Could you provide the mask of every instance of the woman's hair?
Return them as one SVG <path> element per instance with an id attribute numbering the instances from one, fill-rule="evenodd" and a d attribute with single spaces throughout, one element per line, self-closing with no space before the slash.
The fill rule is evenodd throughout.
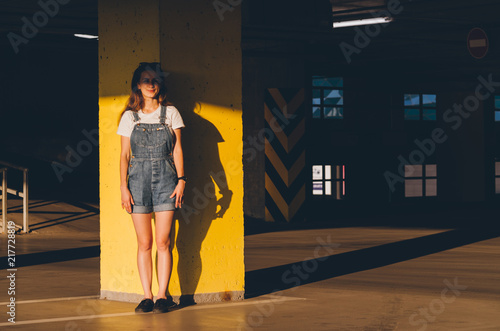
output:
<path id="1" fill-rule="evenodd" d="M 126 106 L 120 117 L 128 110 L 136 112 L 144 108 L 144 99 L 141 91 L 138 87 L 138 83 L 140 82 L 141 76 L 143 72 L 148 71 L 152 72 L 156 77 L 159 87 L 159 91 L 156 97 L 161 105 L 166 106 L 172 105 L 167 98 L 167 91 L 165 79 L 165 73 L 161 69 L 160 63 L 156 62 L 141 62 L 135 71 L 134 71 L 131 83 L 131 93 Z"/>

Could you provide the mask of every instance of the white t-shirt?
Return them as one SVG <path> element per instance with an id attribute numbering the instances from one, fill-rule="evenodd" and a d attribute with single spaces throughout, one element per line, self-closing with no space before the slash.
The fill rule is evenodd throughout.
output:
<path id="1" fill-rule="evenodd" d="M 118 127 L 117 134 L 127 137 L 130 137 L 133 130 L 135 124 L 140 123 L 149 124 L 153 124 L 160 123 L 161 104 L 154 112 L 146 114 L 139 110 L 137 113 L 140 119 L 139 122 L 134 123 L 134 118 L 133 113 L 130 109 L 124 113 L 121 119 Z M 185 126 L 183 122 L 182 118 L 178 110 L 173 106 L 167 106 L 165 124 L 172 130 L 184 127 Z"/>

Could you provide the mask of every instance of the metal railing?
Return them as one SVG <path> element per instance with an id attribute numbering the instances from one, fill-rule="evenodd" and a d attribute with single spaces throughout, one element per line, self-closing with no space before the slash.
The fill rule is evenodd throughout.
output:
<path id="1" fill-rule="evenodd" d="M 16 227 L 22 229 L 22 232 L 27 233 L 29 232 L 29 223 L 28 206 L 29 202 L 28 195 L 28 168 L 17 166 L 6 162 L 0 161 L 0 165 L 6 166 L 0 169 L 0 172 L 2 172 L 2 185 L 1 189 L 2 193 L 1 197 L 2 201 L 2 232 L 6 231 L 7 203 L 7 194 L 12 194 L 23 198 L 23 225 L 22 227 L 16 224 Z M 7 188 L 7 174 L 8 168 L 16 169 L 23 172 L 23 190 L 22 192 Z"/>

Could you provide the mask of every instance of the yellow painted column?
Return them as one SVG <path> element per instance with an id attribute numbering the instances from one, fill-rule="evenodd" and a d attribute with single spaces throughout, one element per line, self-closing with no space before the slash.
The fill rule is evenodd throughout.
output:
<path id="1" fill-rule="evenodd" d="M 109 0 L 100 0 L 99 5 L 100 181 L 101 229 L 101 298 L 138 302 L 143 296 L 136 263 L 136 239 L 131 217 L 120 207 L 119 172 L 120 137 L 116 134 L 119 117 L 129 94 L 131 75 L 139 62 L 161 61 L 169 89 L 169 95 L 183 117 L 186 127 L 182 132 L 187 182 L 185 194 L 185 206 L 176 213 L 175 228 L 172 235 L 172 243 L 174 264 L 168 293 L 176 300 L 180 297 L 198 302 L 242 299 L 244 291 L 242 128 L 241 105 L 241 16 L 238 9 L 224 14 L 227 18 L 222 22 L 209 1 L 150 1 L 146 2 Z M 153 293 L 157 292 L 155 247 L 153 247 Z"/>
<path id="2" fill-rule="evenodd" d="M 172 290 L 176 287 L 184 294 L 195 293 L 195 299 L 204 301 L 207 293 L 219 293 L 220 300 L 241 299 L 244 289 L 243 228 L 242 107 L 241 9 L 236 7 L 224 12 L 222 20 L 211 1 L 198 0 L 186 1 L 174 1 L 160 0 L 161 60 L 164 70 L 170 74 L 167 79 L 170 98 L 180 110 L 186 125 L 183 131 L 183 145 L 185 150 L 186 174 L 189 179 L 186 189 L 186 207 L 181 213 L 177 224 L 176 251 L 179 279 L 173 279 Z"/>

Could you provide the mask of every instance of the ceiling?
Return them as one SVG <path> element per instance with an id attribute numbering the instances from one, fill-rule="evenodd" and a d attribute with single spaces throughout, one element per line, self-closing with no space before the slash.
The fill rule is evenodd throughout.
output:
<path id="1" fill-rule="evenodd" d="M 424 64 L 432 63 L 434 71 L 443 69 L 449 72 L 453 68 L 464 71 L 498 71 L 498 57 L 500 50 L 500 21 L 497 16 L 500 11 L 500 1 L 495 0 L 420 0 L 401 0 L 400 12 L 392 16 L 395 20 L 382 29 L 380 33 L 372 38 L 372 42 L 357 59 L 368 63 L 396 61 L 417 61 Z M 375 8 L 381 1 L 331 0 L 335 19 L 336 7 L 341 11 L 340 20 L 344 20 L 343 15 L 355 16 L 368 10 L 376 13 L 369 13 L 368 17 L 374 15 L 381 10 L 388 10 L 384 4 L 381 9 Z M 467 38 L 470 30 L 477 27 L 483 29 L 488 37 L 489 45 L 488 55 L 480 61 L 469 55 L 467 48 Z M 355 35 L 352 28 L 334 29 L 333 34 L 335 40 L 346 40 L 352 43 Z"/>
<path id="2" fill-rule="evenodd" d="M 40 27 L 40 34 L 72 34 L 77 33 L 92 34 L 97 35 L 97 0 L 68 0 L 68 3 L 53 9 L 56 14 L 49 18 L 47 24 Z M 43 13 L 43 8 L 38 4 L 39 0 L 22 0 L 14 1 L 0 0 L 0 31 L 3 35 L 9 32 L 19 33 L 25 23 L 21 20 L 24 16 L 28 21 L 33 22 L 33 16 L 42 11 Z M 45 3 L 50 1 L 41 1 Z"/>
<path id="3" fill-rule="evenodd" d="M 394 16 L 401 29 L 411 29 L 415 32 L 425 31 L 432 27 L 447 30 L 464 26 L 480 25 L 496 29 L 500 28 L 500 20 L 497 15 L 500 11 L 500 0 L 476 0 L 472 2 L 468 0 L 399 0 L 402 12 Z M 40 33 L 47 34 L 71 34 L 76 33 L 97 34 L 97 6 L 98 0 L 68 0 L 67 4 L 61 5 L 56 15 L 49 18 L 48 25 L 40 27 Z M 26 17 L 32 23 L 34 14 L 42 10 L 37 0 L 25 0 L 15 1 L 0 0 L 0 31 L 4 34 L 11 32 L 20 33 L 23 25 L 22 17 Z M 330 0 L 332 11 L 334 19 L 343 20 L 352 17 L 365 17 L 382 10 L 387 9 L 386 0 Z M 260 14 L 267 12 L 274 12 L 270 2 L 266 1 L 263 7 L 258 9 Z M 296 1 L 310 7 L 321 0 L 310 1 Z M 279 1 L 274 0 L 277 4 L 284 3 L 290 4 L 290 1 Z"/>
<path id="4" fill-rule="evenodd" d="M 424 70 L 436 72 L 441 71 L 446 75 L 458 71 L 465 75 L 474 74 L 478 72 L 499 72 L 498 59 L 500 55 L 500 0 L 392 0 L 316 0 L 307 2 L 309 7 L 316 7 L 314 11 L 306 7 L 296 6 L 296 14 L 288 8 L 285 15 L 281 15 L 285 5 L 291 3 L 286 0 L 275 0 L 271 3 L 281 2 L 281 8 L 272 7 L 270 2 L 262 0 L 254 0 L 246 5 L 253 8 L 260 1 L 259 10 L 254 10 L 254 17 L 244 13 L 243 38 L 243 53 L 248 56 L 267 56 L 274 53 L 276 57 L 290 55 L 311 57 L 315 61 L 324 62 L 326 66 L 340 66 L 346 68 L 347 62 L 340 48 L 341 43 L 356 46 L 356 41 L 359 37 L 359 31 L 365 32 L 368 26 L 364 26 L 333 29 L 330 22 L 387 15 L 388 3 L 395 4 L 396 12 L 391 15 L 394 20 L 388 24 L 371 27 L 373 32 L 367 44 L 354 53 L 349 68 L 360 67 L 359 72 L 368 68 L 375 68 L 383 72 L 390 69 L 418 72 Z M 475 27 L 483 28 L 489 38 L 489 50 L 487 56 L 480 60 L 474 59 L 467 50 L 467 34 Z M 324 24 L 324 17 L 318 18 L 318 12 L 325 12 L 331 9 L 329 16 L 330 24 Z M 311 12 L 317 16 L 311 19 Z M 267 24 L 262 17 L 267 17 Z"/>
<path id="5" fill-rule="evenodd" d="M 500 20 L 498 16 L 500 12 L 500 0 L 393 0 L 389 3 L 399 4 L 400 13 L 393 15 L 394 21 L 381 29 L 359 56 L 355 54 L 358 64 L 371 64 L 396 60 L 407 61 L 432 62 L 435 66 L 448 65 L 476 65 L 467 53 L 466 42 L 468 32 L 476 26 L 485 30 L 489 38 L 490 46 L 488 57 L 480 63 L 488 70 L 498 70 L 496 58 L 500 55 Z M 331 21 L 373 16 L 388 8 L 387 0 L 310 0 L 306 1 L 276 0 L 254 0 L 243 2 L 243 49 L 248 53 L 288 53 L 293 52 L 300 53 L 315 52 L 343 60 L 339 50 L 339 44 L 345 42 L 353 44 L 357 33 L 354 28 L 331 29 Z M 49 19 L 47 24 L 39 29 L 38 44 L 49 43 L 51 47 L 73 47 L 69 38 L 75 33 L 97 35 L 97 8 L 98 0 L 68 0 L 67 5 L 60 5 L 58 13 Z M 4 35 L 0 43 L 8 43 L 7 34 L 11 32 L 22 34 L 23 16 L 32 23 L 34 15 L 42 10 L 37 0 L 6 1 L 0 0 L 0 32 Z M 68 40 L 69 44 L 61 41 Z"/>
<path id="6" fill-rule="evenodd" d="M 361 0 L 330 0 L 333 16 L 336 18 L 345 18 L 351 16 L 360 15 L 364 15 L 372 13 L 385 8 L 385 0 L 369 0 L 365 1 Z"/>

